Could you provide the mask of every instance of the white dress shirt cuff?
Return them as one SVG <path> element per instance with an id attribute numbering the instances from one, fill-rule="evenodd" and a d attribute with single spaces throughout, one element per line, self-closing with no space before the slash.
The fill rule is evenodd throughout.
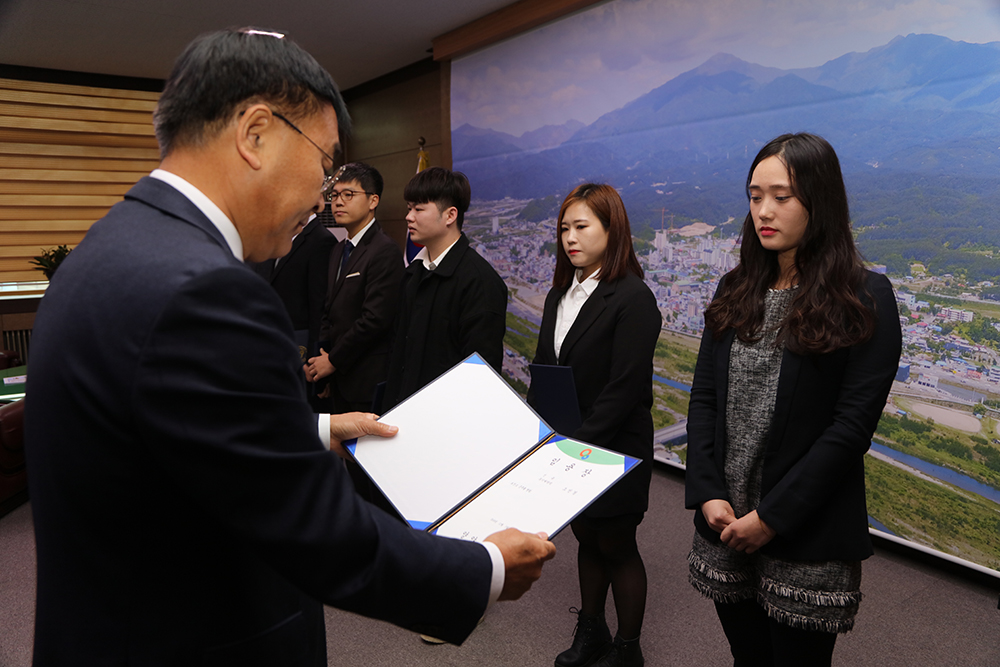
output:
<path id="1" fill-rule="evenodd" d="M 490 605 L 497 601 L 502 591 L 505 579 L 505 563 L 501 552 L 498 546 L 491 542 L 482 542 L 483 546 L 487 549 L 493 564 L 493 571 L 489 598 L 488 603 Z"/>
<path id="2" fill-rule="evenodd" d="M 498 546 L 491 542 L 483 542 L 482 544 L 486 549 L 492 561 L 492 572 L 490 592 L 487 604 L 492 604 L 498 600 L 503 588 L 505 580 L 505 563 L 501 552 Z M 330 429 L 330 414 L 318 413 L 317 417 L 319 437 L 325 448 L 330 449 L 331 440 Z"/>
<path id="3" fill-rule="evenodd" d="M 317 414 L 318 422 L 318 433 L 321 441 L 325 448 L 325 449 L 329 450 L 331 446 L 330 421 L 330 414 L 322 413 Z"/>

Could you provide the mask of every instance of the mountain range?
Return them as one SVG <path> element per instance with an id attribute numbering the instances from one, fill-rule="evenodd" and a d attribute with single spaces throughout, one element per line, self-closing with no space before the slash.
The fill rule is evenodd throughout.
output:
<path id="1" fill-rule="evenodd" d="M 849 53 L 815 68 L 785 69 L 759 66 L 723 52 L 587 125 L 548 126 L 518 137 L 468 125 L 453 130 L 454 165 L 469 175 L 477 199 L 561 197 L 576 184 L 588 180 L 609 182 L 622 190 L 634 227 L 658 224 L 664 212 L 714 224 L 746 214 L 744 183 L 752 158 L 766 141 L 784 132 L 809 131 L 826 137 L 838 152 L 852 198 L 854 221 L 863 250 L 874 260 L 885 238 L 917 238 L 954 249 L 973 243 L 986 243 L 1000 249 L 1000 224 L 995 212 L 1000 209 L 1000 43 L 970 44 L 935 35 L 910 34 L 863 53 Z M 953 196 L 916 203 L 913 188 L 945 187 Z"/>

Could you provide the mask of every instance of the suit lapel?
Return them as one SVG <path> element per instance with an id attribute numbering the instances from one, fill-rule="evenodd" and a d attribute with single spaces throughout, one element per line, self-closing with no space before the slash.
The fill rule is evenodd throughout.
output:
<path id="1" fill-rule="evenodd" d="M 468 239 L 463 232 L 460 237 L 451 248 L 437 267 L 432 273 L 436 277 L 440 279 L 449 278 L 453 275 L 466 251 L 472 251 Z"/>
<path id="2" fill-rule="evenodd" d="M 126 193 L 125 198 L 139 201 L 158 209 L 173 217 L 186 222 L 202 230 L 223 248 L 232 254 L 230 247 L 220 231 L 198 207 L 174 187 L 161 180 L 147 176 L 142 178 Z"/>
<path id="3" fill-rule="evenodd" d="M 314 231 L 321 223 L 318 218 L 314 218 L 294 239 L 290 251 L 284 256 L 278 260 L 271 274 L 271 281 L 273 282 L 298 249 L 302 247 L 305 243 L 309 234 L 313 233 Z"/>
<path id="4" fill-rule="evenodd" d="M 715 357 L 714 364 L 715 382 L 716 390 L 719 396 L 718 405 L 721 412 L 721 416 L 724 420 L 728 396 L 729 363 L 732 345 L 735 339 L 735 332 L 732 328 L 723 333 L 723 337 L 715 347 Z"/>
<path id="5" fill-rule="evenodd" d="M 789 418 L 803 359 L 800 355 L 793 354 L 786 348 L 783 352 L 776 393 L 774 414 L 768 439 L 767 450 L 775 450 L 781 441 Z"/>
<path id="6" fill-rule="evenodd" d="M 362 241 L 352 252 L 343 270 L 342 270 L 339 282 L 342 282 L 346 276 L 353 272 L 353 270 L 361 261 L 367 251 L 368 244 L 363 238 Z M 364 235 L 367 239 L 368 234 Z"/>
<path id="7" fill-rule="evenodd" d="M 606 308 L 606 299 L 613 295 L 615 288 L 613 284 L 601 280 L 595 290 L 583 305 L 576 319 L 567 334 L 560 349 L 559 363 L 563 365 L 569 352 Z"/>
<path id="8" fill-rule="evenodd" d="M 381 229 L 378 222 L 374 221 L 371 227 L 363 235 L 349 257 L 347 263 L 340 272 L 339 276 L 337 275 L 346 245 L 346 241 L 338 243 L 331 255 L 331 259 L 329 279 L 333 298 L 339 290 L 346 276 L 353 272 L 354 268 L 360 263 L 374 237 Z"/>
<path id="9" fill-rule="evenodd" d="M 327 310 L 334 300 L 339 289 L 342 276 L 338 276 L 338 270 L 340 266 L 345 246 L 345 241 L 338 241 L 331 250 L 328 267 L 328 287 Z"/>
<path id="10" fill-rule="evenodd" d="M 538 347 L 536 351 L 536 357 L 540 363 L 549 364 L 558 364 L 554 349 L 554 339 L 555 323 L 558 305 L 568 288 L 555 292 L 550 292 L 546 299 L 543 310 L 542 325 L 539 332 Z"/>

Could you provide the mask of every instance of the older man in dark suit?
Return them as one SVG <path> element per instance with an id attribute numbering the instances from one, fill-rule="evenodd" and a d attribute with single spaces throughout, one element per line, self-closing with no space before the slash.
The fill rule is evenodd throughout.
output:
<path id="1" fill-rule="evenodd" d="M 305 219 L 323 205 L 324 177 L 349 118 L 330 75 L 290 40 L 277 33 L 246 29 L 204 35 L 181 54 L 153 116 L 163 157 L 161 168 L 142 180 L 92 229 L 56 275 L 37 313 L 25 434 L 38 560 L 35 665 L 326 665 L 322 602 L 460 642 L 472 631 L 491 597 L 517 597 L 527 589 L 555 548 L 539 536 L 506 530 L 484 545 L 441 539 L 408 528 L 358 498 L 336 456 L 324 448 L 300 381 L 301 365 L 288 315 L 276 294 L 242 262 L 285 255 Z M 392 434 L 370 414 L 334 416 L 322 432 L 336 449 L 340 440 L 365 433 Z"/>

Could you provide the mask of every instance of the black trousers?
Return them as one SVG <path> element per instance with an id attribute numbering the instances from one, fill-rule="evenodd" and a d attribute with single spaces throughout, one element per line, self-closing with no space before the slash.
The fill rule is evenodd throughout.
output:
<path id="1" fill-rule="evenodd" d="M 735 667 L 830 667 L 837 634 L 833 633 L 798 629 L 782 624 L 768 616 L 766 611 L 754 599 L 732 604 L 716 603 L 717 612 L 730 645 Z"/>

